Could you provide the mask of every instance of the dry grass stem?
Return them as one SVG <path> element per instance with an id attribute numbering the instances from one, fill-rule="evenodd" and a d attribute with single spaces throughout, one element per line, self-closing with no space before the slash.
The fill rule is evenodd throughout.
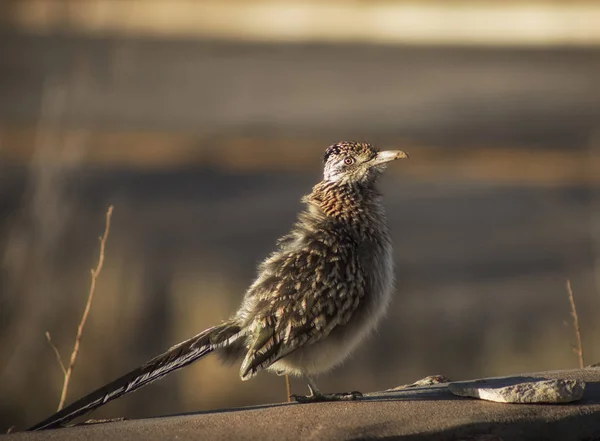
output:
<path id="1" fill-rule="evenodd" d="M 46 330 L 46 337 L 56 356 L 58 362 L 64 375 L 66 375 L 67 371 L 57 348 L 52 341 L 50 333 Z"/>
<path id="2" fill-rule="evenodd" d="M 569 294 L 569 298 L 571 306 L 571 312 L 573 319 L 573 324 L 577 340 L 577 346 L 573 348 L 574 352 L 578 355 L 579 367 L 583 369 L 584 365 L 583 349 L 578 317 L 576 308 L 572 289 L 570 280 L 567 280 L 567 289 Z"/>
<path id="3" fill-rule="evenodd" d="M 287 397 L 287 401 L 290 402 L 292 401 L 291 396 L 291 384 L 290 379 L 288 374 L 286 374 L 285 377 L 286 387 Z"/>
<path id="4" fill-rule="evenodd" d="M 88 298 L 77 332 L 73 349 L 71 355 L 69 365 L 64 375 L 64 381 L 58 408 L 59 412 L 63 407 L 65 402 L 69 384 L 72 373 L 77 357 L 84 328 L 91 306 L 95 290 L 97 278 L 103 268 L 105 247 L 110 228 L 110 223 L 113 207 L 111 204 L 106 213 L 106 220 L 104 233 L 100 240 L 100 248 L 98 262 L 96 268 L 91 268 L 91 280 Z"/>

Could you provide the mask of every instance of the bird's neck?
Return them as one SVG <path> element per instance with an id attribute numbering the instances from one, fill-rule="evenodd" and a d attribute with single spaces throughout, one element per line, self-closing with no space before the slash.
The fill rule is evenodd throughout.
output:
<path id="1" fill-rule="evenodd" d="M 380 202 L 381 195 L 373 182 L 367 184 L 340 182 L 323 181 L 314 186 L 312 193 L 305 198 L 305 202 L 328 217 L 345 223 L 365 226 L 374 222 L 380 222 L 384 221 L 384 213 L 383 208 Z"/>

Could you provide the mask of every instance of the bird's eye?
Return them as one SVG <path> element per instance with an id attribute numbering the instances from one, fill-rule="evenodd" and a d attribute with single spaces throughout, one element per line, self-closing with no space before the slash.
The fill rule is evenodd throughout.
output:
<path id="1" fill-rule="evenodd" d="M 349 165 L 350 165 L 354 164 L 355 160 L 353 157 L 349 156 L 344 159 L 344 164 Z"/>

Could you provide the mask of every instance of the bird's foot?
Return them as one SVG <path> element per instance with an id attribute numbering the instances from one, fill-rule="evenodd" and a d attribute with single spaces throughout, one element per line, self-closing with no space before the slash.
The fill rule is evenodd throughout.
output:
<path id="1" fill-rule="evenodd" d="M 314 393 L 310 395 L 305 396 L 301 395 L 291 395 L 291 398 L 295 401 L 299 403 L 313 403 L 317 402 L 340 401 L 353 401 L 358 399 L 362 397 L 362 393 L 357 391 L 352 392 L 336 393 L 325 394 L 321 393 Z"/>

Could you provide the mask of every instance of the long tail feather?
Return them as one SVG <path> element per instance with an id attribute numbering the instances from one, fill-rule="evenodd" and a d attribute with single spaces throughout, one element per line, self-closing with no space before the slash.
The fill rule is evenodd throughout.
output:
<path id="1" fill-rule="evenodd" d="M 145 364 L 87 395 L 27 430 L 34 431 L 59 427 L 77 417 L 93 410 L 121 396 L 134 391 L 143 386 L 161 378 L 171 372 L 188 365 L 217 349 L 221 347 L 227 347 L 241 337 L 240 327 L 234 323 L 226 322 L 221 325 L 210 328 L 195 336 L 171 348 L 164 353 L 152 359 Z"/>

